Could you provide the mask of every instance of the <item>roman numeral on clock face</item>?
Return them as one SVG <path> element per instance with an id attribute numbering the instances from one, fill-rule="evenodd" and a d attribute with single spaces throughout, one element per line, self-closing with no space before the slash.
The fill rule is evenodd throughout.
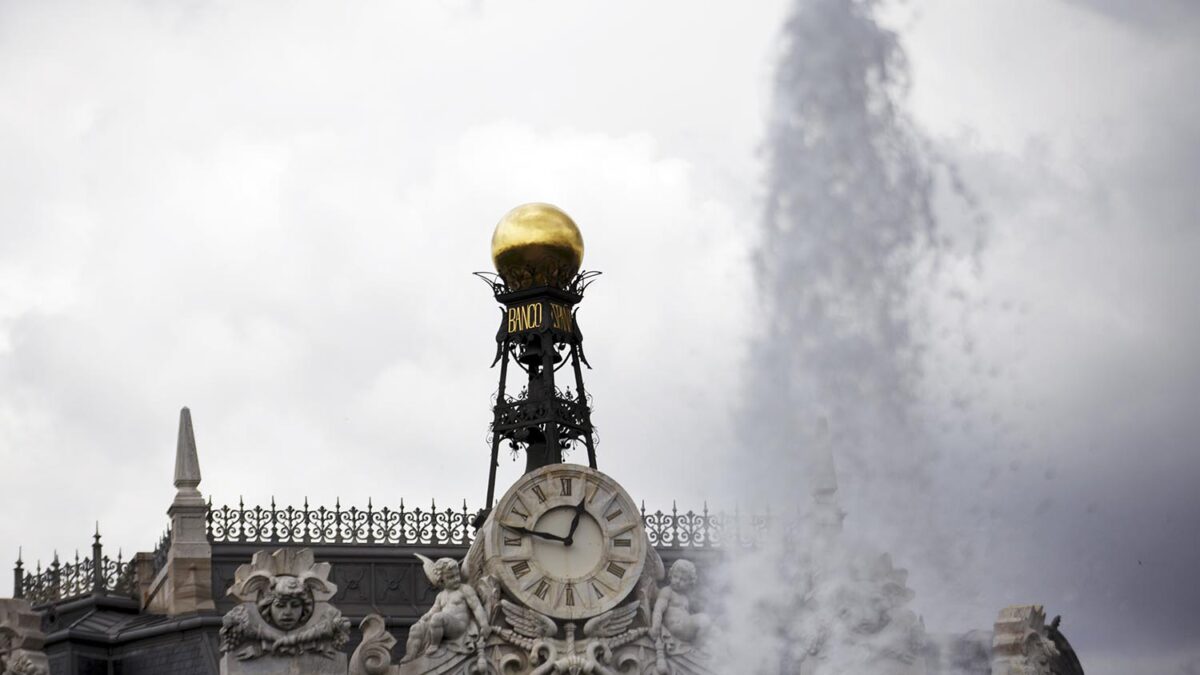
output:
<path id="1" fill-rule="evenodd" d="M 606 515 L 606 520 L 610 522 L 621 516 L 623 512 L 621 509 L 617 509 L 617 510 L 610 514 Z"/>
<path id="2" fill-rule="evenodd" d="M 607 567 L 607 571 L 615 576 L 622 579 L 627 569 L 615 562 L 610 562 Z"/>
<path id="3" fill-rule="evenodd" d="M 521 546 L 521 537 L 512 537 L 504 536 L 504 546 Z"/>
<path id="4" fill-rule="evenodd" d="M 511 567 L 513 574 L 519 579 L 528 574 L 531 570 L 529 563 L 526 561 L 521 561 Z"/>
<path id="5" fill-rule="evenodd" d="M 572 496 L 572 479 L 568 478 L 560 478 L 561 486 L 561 495 L 566 496 Z"/>
<path id="6" fill-rule="evenodd" d="M 618 538 L 614 540 L 614 547 L 623 548 L 631 548 L 632 539 L 628 538 Z"/>
<path id="7" fill-rule="evenodd" d="M 565 605 L 570 607 L 571 606 L 575 606 L 575 596 L 574 589 L 572 585 L 568 584 L 565 590 Z"/>
<path id="8" fill-rule="evenodd" d="M 519 506 L 514 505 L 511 510 L 511 513 L 522 519 L 527 519 L 529 516 L 529 514 L 521 510 Z"/>
<path id="9" fill-rule="evenodd" d="M 545 601 L 550 589 L 550 585 L 544 579 L 539 581 L 537 586 L 533 594 L 540 599 Z"/>
<path id="10" fill-rule="evenodd" d="M 542 487 L 539 485 L 535 485 L 532 490 L 538 499 L 540 503 L 546 503 L 547 499 Z"/>

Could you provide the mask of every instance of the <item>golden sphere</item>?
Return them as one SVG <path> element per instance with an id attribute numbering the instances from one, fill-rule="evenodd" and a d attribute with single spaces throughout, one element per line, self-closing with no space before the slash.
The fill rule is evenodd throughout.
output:
<path id="1" fill-rule="evenodd" d="M 511 291 L 540 286 L 566 287 L 577 273 L 582 263 L 584 248 L 581 233 L 572 219 L 558 207 L 544 203 L 528 203 L 512 209 L 497 224 L 492 239 L 492 257 L 497 271 Z"/>

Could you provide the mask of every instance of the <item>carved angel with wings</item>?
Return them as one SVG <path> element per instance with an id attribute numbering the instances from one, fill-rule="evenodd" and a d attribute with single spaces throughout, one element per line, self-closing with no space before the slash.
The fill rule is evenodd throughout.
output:
<path id="1" fill-rule="evenodd" d="M 408 661 L 423 655 L 428 656 L 438 651 L 444 642 L 472 639 L 476 641 L 484 639 L 491 633 L 487 615 L 475 589 L 463 581 L 458 562 L 450 558 L 443 558 L 436 561 L 420 554 L 414 554 L 422 561 L 424 571 L 430 583 L 440 590 L 431 609 L 412 626 L 409 633 L 404 661 Z"/>

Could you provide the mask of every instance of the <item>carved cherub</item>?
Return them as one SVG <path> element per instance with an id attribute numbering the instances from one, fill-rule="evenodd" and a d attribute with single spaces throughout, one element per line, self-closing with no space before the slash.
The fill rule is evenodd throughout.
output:
<path id="1" fill-rule="evenodd" d="M 650 632 L 651 636 L 660 644 L 664 639 L 664 630 L 676 640 L 692 644 L 700 643 L 712 630 L 712 621 L 705 613 L 692 613 L 690 593 L 696 583 L 698 576 L 695 564 L 685 559 L 680 559 L 672 564 L 669 574 L 670 584 L 665 588 L 661 589 L 654 604 Z"/>
<path id="2" fill-rule="evenodd" d="M 477 640 L 483 640 L 491 633 L 487 615 L 475 589 L 470 585 L 463 582 L 458 562 L 450 558 L 444 558 L 434 561 L 420 554 L 415 554 L 422 562 L 425 573 L 431 584 L 440 590 L 431 609 L 410 628 L 404 661 L 408 661 L 422 655 L 428 656 L 436 653 L 444 642 L 473 638 Z"/>

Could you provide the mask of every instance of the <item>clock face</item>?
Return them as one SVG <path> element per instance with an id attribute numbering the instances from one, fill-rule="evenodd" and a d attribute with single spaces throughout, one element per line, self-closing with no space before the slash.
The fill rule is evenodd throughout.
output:
<path id="1" fill-rule="evenodd" d="M 588 467 L 555 463 L 525 475 L 502 497 L 492 515 L 492 525 L 484 540 L 490 568 L 513 595 L 536 611 L 559 619 L 577 619 L 595 616 L 616 606 L 635 586 L 641 574 L 648 545 L 640 513 L 631 498 L 613 479 Z"/>

